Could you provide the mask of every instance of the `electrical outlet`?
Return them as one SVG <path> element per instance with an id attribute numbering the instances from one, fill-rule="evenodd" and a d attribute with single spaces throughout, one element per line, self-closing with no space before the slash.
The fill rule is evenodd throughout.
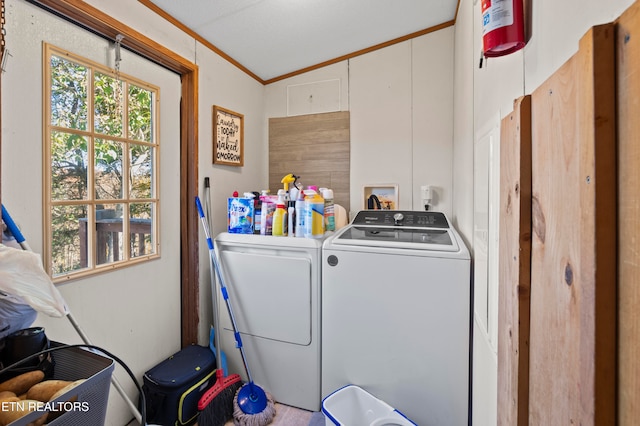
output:
<path id="1" fill-rule="evenodd" d="M 429 211 L 432 207 L 434 194 L 433 193 L 433 188 L 429 185 L 425 185 L 421 186 L 421 196 L 422 204 L 424 207 L 425 211 Z"/>
<path id="2" fill-rule="evenodd" d="M 432 190 L 431 186 L 427 185 L 423 185 L 425 186 L 421 186 L 421 197 L 424 203 L 425 202 L 430 202 L 432 198 Z"/>

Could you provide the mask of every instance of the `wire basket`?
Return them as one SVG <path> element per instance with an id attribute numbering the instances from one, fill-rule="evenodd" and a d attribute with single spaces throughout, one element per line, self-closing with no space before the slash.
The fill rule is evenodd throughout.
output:
<path id="1" fill-rule="evenodd" d="M 104 425 L 108 401 L 111 377 L 114 367 L 114 363 L 112 359 L 88 350 L 77 347 L 59 349 L 53 353 L 55 365 L 52 379 L 72 381 L 86 379 L 84 382 L 47 404 L 45 408 L 53 407 L 63 409 L 61 414 L 53 420 L 49 420 L 45 423 L 52 426 L 99 426 Z M 35 421 L 43 416 L 46 411 L 35 411 L 9 424 L 8 426 L 23 426 Z M 52 346 L 60 346 L 61 344 L 52 342 Z"/>

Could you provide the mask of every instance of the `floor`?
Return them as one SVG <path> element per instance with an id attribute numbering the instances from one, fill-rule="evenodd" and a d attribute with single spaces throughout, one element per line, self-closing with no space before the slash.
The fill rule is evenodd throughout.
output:
<path id="1" fill-rule="evenodd" d="M 276 416 L 270 425 L 275 426 L 299 426 L 310 425 L 314 413 L 309 411 L 304 410 L 276 403 Z M 229 421 L 224 426 L 233 426 L 233 421 Z"/>
<path id="2" fill-rule="evenodd" d="M 324 417 L 322 413 L 308 411 L 285 405 L 276 403 L 276 416 L 270 425 L 273 426 L 324 426 L 325 422 Z M 125 426 L 137 426 L 141 425 L 135 420 L 133 420 Z M 229 421 L 224 426 L 233 426 L 233 421 Z"/>

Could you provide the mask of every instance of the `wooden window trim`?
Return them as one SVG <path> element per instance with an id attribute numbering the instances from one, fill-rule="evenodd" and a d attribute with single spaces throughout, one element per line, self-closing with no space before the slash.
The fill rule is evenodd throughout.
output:
<path id="1" fill-rule="evenodd" d="M 80 0 L 30 0 L 28 1 L 51 12 L 109 40 L 115 40 L 117 35 L 123 35 L 121 46 L 170 70 L 181 75 L 180 148 L 180 206 L 181 256 L 181 342 L 183 347 L 198 341 L 199 309 L 198 220 L 194 199 L 197 194 L 198 165 L 198 68 L 195 64 L 115 19 L 96 8 Z"/>

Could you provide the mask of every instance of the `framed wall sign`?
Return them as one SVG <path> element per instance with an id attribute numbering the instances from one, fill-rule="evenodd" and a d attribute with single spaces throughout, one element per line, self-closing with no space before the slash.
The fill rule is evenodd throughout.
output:
<path id="1" fill-rule="evenodd" d="M 244 154 L 243 143 L 244 136 L 243 115 L 215 105 L 213 107 L 213 163 L 234 166 L 243 166 Z"/>

